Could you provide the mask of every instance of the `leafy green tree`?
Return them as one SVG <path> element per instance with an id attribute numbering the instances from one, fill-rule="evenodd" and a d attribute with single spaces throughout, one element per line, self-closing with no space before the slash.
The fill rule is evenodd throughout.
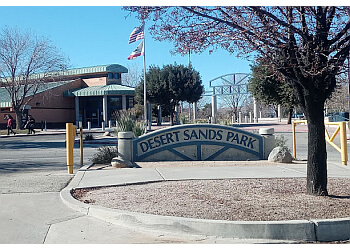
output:
<path id="1" fill-rule="evenodd" d="M 253 94 L 254 98 L 267 104 L 281 105 L 289 109 L 288 124 L 291 124 L 291 118 L 293 111 L 294 107 L 298 104 L 297 99 L 294 94 L 293 88 L 284 81 L 282 77 L 271 65 L 267 64 L 266 60 L 258 60 L 258 63 L 251 65 L 252 77 L 249 81 L 248 86 L 248 90 Z"/>
<path id="2" fill-rule="evenodd" d="M 147 99 L 153 104 L 160 105 L 166 113 L 170 114 L 171 120 L 171 125 L 175 124 L 173 119 L 175 108 L 181 101 L 185 101 L 191 103 L 198 101 L 204 91 L 201 78 L 199 73 L 191 67 L 186 67 L 182 65 L 173 64 L 175 65 L 165 65 L 162 69 L 157 66 L 151 66 L 146 74 L 147 94 Z M 136 89 L 136 102 L 143 103 L 143 79 Z"/>

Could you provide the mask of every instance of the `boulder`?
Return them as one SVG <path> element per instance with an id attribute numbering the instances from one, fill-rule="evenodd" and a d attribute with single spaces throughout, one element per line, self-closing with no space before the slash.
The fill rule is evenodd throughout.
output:
<path id="1" fill-rule="evenodd" d="M 123 159 L 119 157 L 116 157 L 112 159 L 111 163 L 112 167 L 117 168 L 126 168 L 133 167 L 133 163 L 129 161 L 125 160 L 123 160 Z"/>
<path id="2" fill-rule="evenodd" d="M 271 152 L 268 157 L 268 161 L 271 162 L 288 163 L 292 163 L 293 158 L 288 148 L 286 147 L 275 147 Z"/>

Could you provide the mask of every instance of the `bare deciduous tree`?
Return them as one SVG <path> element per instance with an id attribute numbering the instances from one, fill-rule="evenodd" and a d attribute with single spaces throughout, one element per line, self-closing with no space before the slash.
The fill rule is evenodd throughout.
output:
<path id="1" fill-rule="evenodd" d="M 2 86 L 5 87 L 11 97 L 12 107 L 16 114 L 17 125 L 17 129 L 22 128 L 21 119 L 23 111 L 28 102 L 33 99 L 37 92 L 41 88 L 53 77 L 57 77 L 65 67 L 66 59 L 58 49 L 52 45 L 48 39 L 34 35 L 28 32 L 22 32 L 16 28 L 11 28 L 5 27 L 0 34 L 0 81 Z"/>
<path id="2" fill-rule="evenodd" d="M 142 78 L 142 69 L 141 71 L 136 63 L 132 63 L 134 64 L 128 64 L 127 69 L 128 67 L 128 73 L 123 75 L 122 83 L 125 85 L 132 87 L 136 87 L 140 82 Z"/>
<path id="3" fill-rule="evenodd" d="M 338 78 L 337 80 L 338 84 L 335 90 L 332 95 L 326 102 L 326 107 L 328 112 L 344 112 L 349 110 L 349 91 L 348 78 L 343 75 L 343 76 Z"/>
<path id="4" fill-rule="evenodd" d="M 168 40 L 174 42 L 175 52 L 186 54 L 190 50 L 195 53 L 208 49 L 222 48 L 232 53 L 243 55 L 251 53 L 267 59 L 292 87 L 307 118 L 309 131 L 308 136 L 307 194 L 320 195 L 327 195 L 327 159 L 323 110 L 325 101 L 332 93 L 336 85 L 336 77 L 340 72 L 349 53 L 350 47 L 350 7 L 304 6 L 237 6 L 213 7 L 209 6 L 203 7 L 194 6 L 172 7 L 148 6 L 144 7 L 126 7 L 126 9 L 137 13 L 140 19 L 153 21 L 150 31 L 157 40 Z"/>

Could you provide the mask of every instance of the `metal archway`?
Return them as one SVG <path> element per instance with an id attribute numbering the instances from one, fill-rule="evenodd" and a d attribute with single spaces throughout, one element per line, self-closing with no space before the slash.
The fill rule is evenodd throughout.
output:
<path id="1" fill-rule="evenodd" d="M 213 79 L 209 81 L 209 87 L 213 90 L 205 92 L 205 96 L 212 96 L 212 123 L 217 123 L 217 96 L 230 95 L 243 95 L 242 103 L 250 94 L 247 87 L 251 74 L 245 73 L 231 73 L 229 74 L 222 75 Z M 254 98 L 254 122 L 258 122 L 258 105 Z"/>
<path id="2" fill-rule="evenodd" d="M 212 95 L 222 95 L 243 94 L 249 94 L 247 87 L 247 85 L 251 76 L 251 74 L 243 73 L 229 73 L 231 74 L 226 74 L 215 78 L 209 81 L 209 87 L 212 88 Z"/>

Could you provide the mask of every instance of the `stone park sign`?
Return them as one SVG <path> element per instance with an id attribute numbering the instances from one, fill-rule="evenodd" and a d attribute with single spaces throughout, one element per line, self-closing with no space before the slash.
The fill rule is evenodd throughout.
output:
<path id="1" fill-rule="evenodd" d="M 200 160 L 204 161 L 237 160 L 253 160 L 266 159 L 269 153 L 274 147 L 274 142 L 273 129 L 262 130 L 269 132 L 262 135 L 249 132 L 228 126 L 205 124 L 197 124 L 193 125 L 182 125 L 170 127 L 152 132 L 132 140 L 123 136 L 119 136 L 118 151 L 122 153 L 121 157 L 133 162 L 142 161 L 179 161 L 188 160 L 193 161 Z M 129 148 L 120 148 L 124 143 L 123 141 L 129 140 L 126 144 Z"/>

